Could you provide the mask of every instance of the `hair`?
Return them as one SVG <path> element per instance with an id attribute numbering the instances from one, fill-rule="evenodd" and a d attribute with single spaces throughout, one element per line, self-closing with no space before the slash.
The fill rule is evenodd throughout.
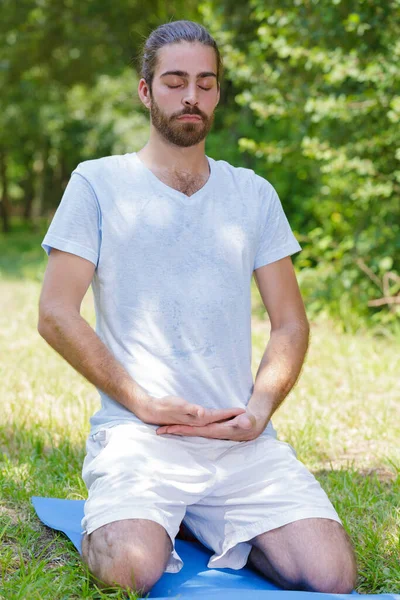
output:
<path id="1" fill-rule="evenodd" d="M 151 94 L 154 74 L 157 65 L 158 51 L 161 48 L 169 44 L 179 43 L 183 41 L 190 42 L 198 42 L 213 48 L 215 52 L 217 61 L 217 82 L 219 83 L 223 68 L 222 59 L 216 41 L 205 28 L 205 27 L 195 22 L 186 20 L 179 20 L 163 24 L 153 30 L 144 43 L 141 54 L 141 62 L 140 66 L 141 72 L 141 77 L 145 79 L 149 87 Z"/>

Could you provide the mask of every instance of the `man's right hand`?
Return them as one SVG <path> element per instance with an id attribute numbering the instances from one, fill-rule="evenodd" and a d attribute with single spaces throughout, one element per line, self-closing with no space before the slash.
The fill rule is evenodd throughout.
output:
<path id="1" fill-rule="evenodd" d="M 159 398 L 149 396 L 140 400 L 134 410 L 136 416 L 145 423 L 160 425 L 176 425 L 181 424 L 197 426 L 204 426 L 213 423 L 228 420 L 247 411 L 243 408 L 210 409 L 194 404 L 189 403 L 184 398 L 177 396 L 170 395 Z"/>

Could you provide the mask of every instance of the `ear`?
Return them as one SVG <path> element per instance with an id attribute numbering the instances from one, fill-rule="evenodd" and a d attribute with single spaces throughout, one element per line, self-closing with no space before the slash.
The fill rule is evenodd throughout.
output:
<path id="1" fill-rule="evenodd" d="M 138 94 L 141 101 L 145 106 L 149 109 L 151 105 L 150 90 L 148 85 L 145 79 L 141 78 L 138 85 Z"/>

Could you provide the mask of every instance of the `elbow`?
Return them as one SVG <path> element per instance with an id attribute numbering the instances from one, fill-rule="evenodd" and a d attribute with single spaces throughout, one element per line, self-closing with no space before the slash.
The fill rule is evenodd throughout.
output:
<path id="1" fill-rule="evenodd" d="M 65 311 L 59 308 L 55 307 L 39 307 L 39 314 L 38 318 L 37 329 L 40 335 L 45 339 L 46 339 L 51 331 L 56 327 L 60 320 L 60 319 L 65 317 Z"/>
<path id="2" fill-rule="evenodd" d="M 291 319 L 278 324 L 272 324 L 272 331 L 285 331 L 289 332 L 296 333 L 305 337 L 309 338 L 310 332 L 310 324 L 306 316 L 299 318 Z"/>
<path id="3" fill-rule="evenodd" d="M 308 348 L 310 341 L 310 324 L 307 318 L 306 319 L 304 326 L 305 335 L 306 343 L 307 348 Z"/>
<path id="4" fill-rule="evenodd" d="M 303 340 L 308 347 L 310 336 L 310 325 L 307 319 L 306 320 L 302 320 L 298 321 L 290 326 L 291 332 L 299 338 Z"/>
<path id="5" fill-rule="evenodd" d="M 300 319 L 295 323 L 293 325 L 294 329 L 301 335 L 309 341 L 310 333 L 310 324 L 306 316 L 301 319 Z"/>
<path id="6" fill-rule="evenodd" d="M 290 339 L 293 344 L 302 346 L 306 352 L 310 342 L 310 325 L 307 318 L 302 318 L 287 322 L 279 327 L 271 329 L 271 334 L 282 335 Z"/>
<path id="7" fill-rule="evenodd" d="M 39 314 L 37 326 L 37 330 L 41 337 L 45 339 L 47 338 L 53 320 L 53 316 L 51 312 L 46 312 L 48 311 L 40 310 Z"/>
<path id="8" fill-rule="evenodd" d="M 47 341 L 48 336 L 55 330 L 61 329 L 67 319 L 70 322 L 78 317 L 81 317 L 80 312 L 73 307 L 57 305 L 58 306 L 44 307 L 40 307 L 37 326 L 38 333 Z"/>
<path id="9" fill-rule="evenodd" d="M 310 324 L 307 317 L 305 316 L 302 320 L 300 324 L 300 326 L 302 329 L 307 335 L 308 338 L 310 334 Z"/>
<path id="10" fill-rule="evenodd" d="M 306 316 L 305 319 L 303 319 L 299 322 L 298 329 L 300 335 L 304 345 L 304 346 L 306 353 L 310 343 L 310 324 Z"/>

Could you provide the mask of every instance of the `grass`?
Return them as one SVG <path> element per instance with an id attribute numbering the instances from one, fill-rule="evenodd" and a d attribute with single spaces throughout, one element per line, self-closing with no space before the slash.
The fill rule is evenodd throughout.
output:
<path id="1" fill-rule="evenodd" d="M 1 598 L 10 599 L 125 598 L 121 591 L 100 592 L 91 581 L 86 568 L 69 540 L 41 524 L 30 503 L 31 495 L 86 499 L 86 489 L 80 477 L 90 416 L 98 407 L 97 391 L 47 344 L 37 333 L 37 308 L 42 278 L 47 260 L 41 247 L 42 230 L 28 233 L 22 229 L 9 236 L 0 236 L 0 368 L 2 417 L 0 428 L 0 534 Z M 312 324 L 311 344 L 300 380 L 272 420 L 280 438 L 295 446 L 298 456 L 316 476 L 332 501 L 353 541 L 356 550 L 359 572 L 357 591 L 361 593 L 398 593 L 400 589 L 399 540 L 400 470 L 399 438 L 400 433 L 398 375 L 399 371 L 398 340 L 396 336 L 380 339 L 366 331 L 355 334 L 338 333 L 334 323 L 319 321 Z M 254 375 L 268 339 L 269 323 L 261 318 L 260 299 L 253 282 L 253 369 Z M 94 311 L 91 291 L 85 297 L 82 308 L 83 316 L 94 326 Z"/>

